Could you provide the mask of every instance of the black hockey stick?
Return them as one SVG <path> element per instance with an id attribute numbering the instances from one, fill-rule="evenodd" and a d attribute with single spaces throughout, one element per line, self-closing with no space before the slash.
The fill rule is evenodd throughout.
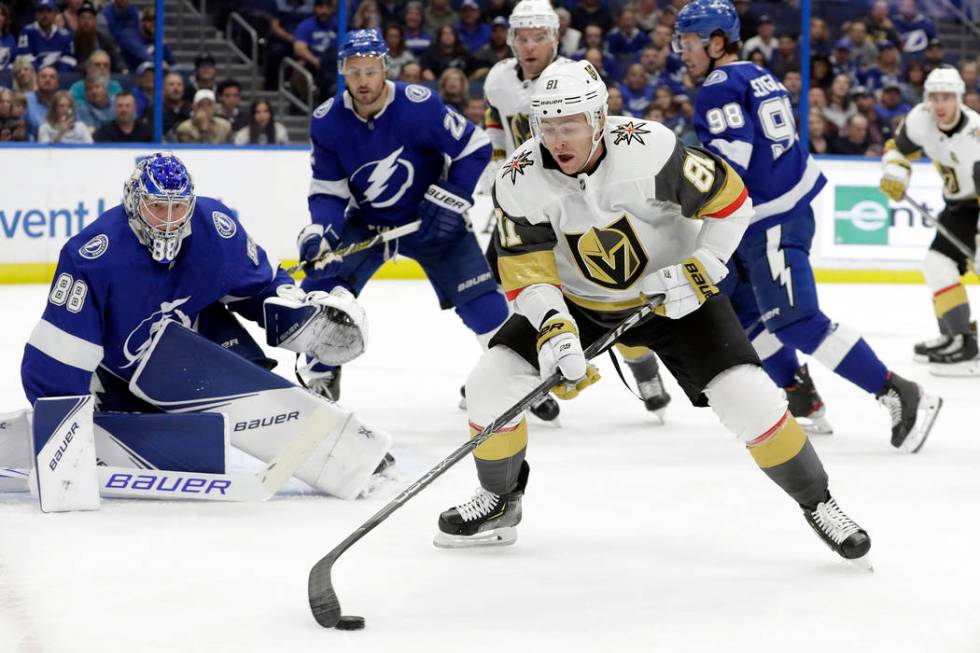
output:
<path id="1" fill-rule="evenodd" d="M 947 227 L 934 218 L 929 209 L 912 198 L 905 193 L 904 199 L 918 211 L 928 222 L 935 226 L 938 232 L 955 246 L 968 260 L 972 260 L 975 255 L 973 249 L 969 247 L 953 234 L 949 230 Z"/>
<path id="2" fill-rule="evenodd" d="M 331 571 L 336 560 L 350 547 L 385 520 L 400 507 L 494 434 L 496 430 L 519 415 L 563 380 L 561 373 L 556 373 L 543 381 L 518 402 L 494 420 L 475 436 L 462 445 L 383 507 L 314 565 L 309 573 L 308 592 L 309 603 L 315 620 L 326 629 L 336 627 L 341 618 L 341 610 L 339 600 L 332 586 Z M 584 352 L 587 359 L 592 359 L 610 347 L 626 332 L 652 313 L 662 298 L 658 296 L 654 302 L 645 304 L 630 314 L 615 327 L 590 345 Z"/>
<path id="3" fill-rule="evenodd" d="M 421 225 L 421 219 L 406 224 L 382 231 L 371 238 L 334 250 L 329 251 L 309 261 L 302 261 L 296 265 L 289 267 L 285 271 L 289 276 L 301 271 L 305 271 L 310 267 L 322 262 L 331 262 L 336 259 L 341 259 L 345 256 L 365 250 L 378 245 L 418 231 Z"/>

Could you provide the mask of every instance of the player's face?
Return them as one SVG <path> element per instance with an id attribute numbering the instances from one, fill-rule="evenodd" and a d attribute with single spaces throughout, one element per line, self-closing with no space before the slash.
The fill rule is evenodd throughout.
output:
<path id="1" fill-rule="evenodd" d="M 546 28 L 520 28 L 515 30 L 513 42 L 515 52 L 523 71 L 525 78 L 534 79 L 550 64 L 554 54 L 555 41 L 549 34 Z"/>
<path id="2" fill-rule="evenodd" d="M 181 202 L 170 202 L 166 200 L 159 200 L 150 198 L 143 201 L 141 214 L 144 221 L 151 227 L 160 231 L 168 233 L 175 231 L 187 220 L 189 212 L 189 203 Z"/>
<path id="3" fill-rule="evenodd" d="M 929 103 L 931 107 L 937 123 L 941 126 L 948 126 L 953 124 L 958 117 L 958 101 L 957 96 L 953 93 L 944 92 L 942 93 L 929 93 Z"/>
<path id="4" fill-rule="evenodd" d="M 350 57 L 345 60 L 343 70 L 348 89 L 356 103 L 363 105 L 370 105 L 378 101 L 385 88 L 386 72 L 382 60 L 377 57 Z"/>
<path id="5" fill-rule="evenodd" d="M 700 78 L 707 74 L 710 64 L 710 60 L 700 37 L 697 33 L 685 33 L 680 35 L 679 41 L 681 52 L 681 57 L 691 76 L 695 78 Z"/>
<path id="6" fill-rule="evenodd" d="M 542 120 L 539 129 L 542 142 L 556 161 L 563 172 L 567 174 L 576 174 L 587 165 L 592 150 L 593 128 L 588 122 L 585 114 L 580 113 L 569 116 Z"/>

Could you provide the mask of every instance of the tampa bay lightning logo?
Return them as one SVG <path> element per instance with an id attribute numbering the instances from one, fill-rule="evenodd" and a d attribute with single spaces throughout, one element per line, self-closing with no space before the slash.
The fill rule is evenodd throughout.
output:
<path id="1" fill-rule="evenodd" d="M 191 320 L 187 314 L 178 308 L 190 300 L 189 296 L 169 302 L 161 302 L 159 311 L 154 311 L 150 316 L 142 320 L 129 334 L 123 344 L 123 353 L 128 362 L 120 368 L 125 369 L 139 362 L 147 352 L 154 335 L 161 330 L 168 321 L 175 321 L 187 328 L 191 328 Z"/>
<path id="2" fill-rule="evenodd" d="M 86 259 L 93 260 L 98 258 L 104 254 L 108 249 L 109 245 L 109 238 L 104 234 L 98 234 L 83 245 L 78 251 L 80 256 Z"/>
<path id="3" fill-rule="evenodd" d="M 368 203 L 375 208 L 382 208 L 389 207 L 397 203 L 412 184 L 414 179 L 414 168 L 411 162 L 401 157 L 404 147 L 400 147 L 383 159 L 369 162 L 358 168 L 351 176 L 351 185 L 361 193 L 364 201 L 358 198 L 360 204 Z"/>
<path id="4" fill-rule="evenodd" d="M 222 238 L 229 239 L 233 237 L 237 231 L 237 225 L 233 219 L 227 215 L 219 211 L 212 211 L 212 219 L 218 233 Z"/>

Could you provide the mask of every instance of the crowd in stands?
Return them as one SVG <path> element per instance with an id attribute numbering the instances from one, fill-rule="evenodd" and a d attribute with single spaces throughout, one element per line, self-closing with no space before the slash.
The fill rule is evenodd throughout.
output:
<path id="1" fill-rule="evenodd" d="M 966 104 L 980 111 L 977 60 L 948 57 L 932 20 L 922 14 L 915 0 L 860 0 L 855 3 L 832 2 L 834 7 L 849 6 L 847 14 L 821 11 L 823 0 L 812 0 L 809 116 L 799 116 L 802 88 L 798 10 L 793 2 L 734 0 L 742 23 L 742 56 L 772 71 L 790 92 L 798 125 L 808 129 L 813 153 L 876 155 L 912 106 L 921 101 L 924 78 L 936 65 L 957 65 L 967 85 Z M 68 143 L 141 141 L 152 135 L 155 17 L 151 7 L 140 11 L 127 0 L 61 0 L 0 0 L 0 139 Z M 687 0 L 554 0 L 560 22 L 559 55 L 591 61 L 609 87 L 609 113 L 657 120 L 671 127 L 685 143 L 694 144 L 693 103 L 698 89 L 670 45 L 675 16 Z M 348 28 L 380 28 L 391 51 L 390 79 L 427 84 L 473 122 L 482 123 L 481 81 L 493 64 L 512 55 L 507 43 L 507 21 L 515 0 L 351 0 Z M 196 59 L 192 74 L 182 74 L 165 46 L 162 98 L 163 130 L 167 141 L 193 143 L 277 144 L 289 142 L 284 126 L 275 120 L 272 105 L 262 100 L 241 107 L 242 86 L 233 79 L 221 79 L 215 59 L 205 53 Z M 312 75 L 316 89 L 309 89 L 303 75 L 287 76 L 287 83 L 300 98 L 312 91 L 320 101 L 336 92 L 337 0 L 212 0 L 217 28 L 223 28 L 232 10 L 241 13 L 261 34 L 266 89 L 278 89 L 281 61 L 289 56 Z"/>

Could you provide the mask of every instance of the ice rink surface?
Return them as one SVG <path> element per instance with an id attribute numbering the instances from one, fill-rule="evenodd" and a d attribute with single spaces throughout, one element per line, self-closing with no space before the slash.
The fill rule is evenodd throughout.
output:
<path id="1" fill-rule="evenodd" d="M 334 582 L 345 613 L 366 616 L 367 630 L 352 633 L 319 629 L 309 614 L 305 587 L 310 566 L 401 489 L 451 452 L 466 436 L 465 414 L 456 408 L 459 387 L 478 356 L 478 346 L 452 312 L 439 313 L 433 293 L 424 282 L 375 281 L 362 296 L 372 324 L 369 352 L 344 370 L 343 401 L 371 425 L 394 434 L 398 481 L 355 503 L 305 494 L 298 488 L 265 504 L 221 504 L 104 500 L 101 512 L 41 515 L 28 495 L 0 495 L 0 652 L 275 652 L 539 651 L 912 652 L 980 652 L 980 379 L 937 379 L 911 360 L 911 344 L 936 330 L 925 286 L 825 285 L 820 288 L 826 313 L 862 331 L 888 365 L 945 397 L 945 407 L 925 448 L 916 456 L 897 454 L 889 445 L 887 416 L 872 398 L 814 363 L 811 370 L 837 433 L 815 439 L 839 503 L 872 534 L 875 574 L 860 572 L 840 561 L 810 531 L 796 506 L 759 471 L 748 454 L 718 425 L 711 410 L 692 408 L 669 378 L 674 400 L 661 427 L 623 387 L 606 357 L 599 361 L 605 380 L 562 408 L 562 428 L 532 423 L 529 456 L 532 472 L 516 546 L 485 550 L 439 550 L 430 544 L 439 511 L 467 499 L 477 486 L 472 464 L 462 462 L 344 555 L 334 568 Z M 23 344 L 44 306 L 46 287 L 0 287 L 4 309 L 0 362 L 1 413 L 26 406 L 18 373 Z M 279 354 L 282 374 L 292 371 L 289 357 Z M 980 292 L 970 287 L 974 307 L 980 306 Z"/>

